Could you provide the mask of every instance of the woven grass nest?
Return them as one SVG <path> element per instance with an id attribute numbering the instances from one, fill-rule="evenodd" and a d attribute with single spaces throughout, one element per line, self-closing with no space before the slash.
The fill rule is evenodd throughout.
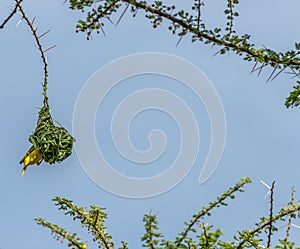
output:
<path id="1" fill-rule="evenodd" d="M 51 164 L 62 161 L 72 154 L 73 143 L 75 140 L 65 128 L 60 126 L 55 126 L 52 119 L 50 112 L 50 108 L 47 104 L 46 106 L 42 107 L 39 112 L 39 116 L 36 128 L 33 134 L 29 136 L 29 140 L 33 145 L 35 149 L 41 152 L 45 161 Z"/>

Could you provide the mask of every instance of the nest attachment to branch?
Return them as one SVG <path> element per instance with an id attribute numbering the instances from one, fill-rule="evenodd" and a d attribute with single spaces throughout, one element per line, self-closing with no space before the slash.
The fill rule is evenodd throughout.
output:
<path id="1" fill-rule="evenodd" d="M 42 155 L 45 161 L 51 164 L 62 161 L 71 155 L 73 143 L 75 140 L 65 128 L 54 125 L 50 112 L 50 107 L 46 104 L 39 112 L 39 117 L 36 128 L 33 134 L 29 136 L 29 141 L 33 144 L 34 148 L 39 151 Z"/>

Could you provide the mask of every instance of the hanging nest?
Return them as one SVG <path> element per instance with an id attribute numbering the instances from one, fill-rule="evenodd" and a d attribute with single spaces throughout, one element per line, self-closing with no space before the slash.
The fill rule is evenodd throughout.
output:
<path id="1" fill-rule="evenodd" d="M 65 128 L 54 125 L 50 112 L 50 108 L 49 105 L 45 105 L 39 112 L 39 116 L 36 128 L 33 134 L 29 136 L 29 140 L 33 145 L 36 150 L 40 151 L 45 161 L 51 164 L 62 161 L 71 155 L 73 143 L 75 140 Z"/>
<path id="2" fill-rule="evenodd" d="M 39 165 L 44 160 L 50 164 L 62 161 L 71 155 L 73 143 L 75 140 L 66 129 L 61 126 L 55 126 L 52 119 L 50 112 L 50 107 L 48 103 L 47 89 L 48 81 L 48 66 L 45 53 L 55 46 L 44 50 L 40 41 L 40 38 L 48 32 L 48 31 L 43 34 L 38 35 L 37 30 L 32 21 L 28 18 L 21 5 L 21 1 L 16 1 L 18 9 L 22 17 L 28 25 L 31 32 L 35 39 L 37 47 L 40 52 L 42 61 L 44 66 L 43 68 L 44 72 L 44 80 L 42 84 L 42 93 L 41 93 L 44 97 L 43 106 L 40 110 L 38 114 L 38 120 L 35 131 L 29 136 L 29 140 L 32 144 L 31 148 L 27 152 L 23 157 L 20 162 L 20 164 L 24 164 L 21 174 L 23 175 L 27 167 L 35 164 Z"/>

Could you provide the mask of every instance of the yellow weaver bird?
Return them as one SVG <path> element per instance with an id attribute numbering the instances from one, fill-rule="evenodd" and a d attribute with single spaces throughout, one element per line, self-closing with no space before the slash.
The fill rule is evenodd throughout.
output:
<path id="1" fill-rule="evenodd" d="M 33 145 L 23 157 L 20 162 L 20 164 L 24 163 L 24 166 L 22 170 L 21 174 L 24 175 L 26 168 L 30 165 L 31 165 L 35 164 L 40 165 L 40 164 L 43 160 L 43 156 L 41 152 L 40 151 L 35 149 Z"/>

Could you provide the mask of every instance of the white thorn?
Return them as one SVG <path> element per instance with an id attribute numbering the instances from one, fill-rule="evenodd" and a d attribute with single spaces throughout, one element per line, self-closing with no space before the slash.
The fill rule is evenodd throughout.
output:
<path id="1" fill-rule="evenodd" d="M 291 226 L 296 227 L 294 228 L 300 229 L 300 226 L 299 225 L 291 224 Z"/>
<path id="2" fill-rule="evenodd" d="M 271 192 L 270 189 L 266 194 L 264 198 L 265 200 Z"/>
<path id="3" fill-rule="evenodd" d="M 21 18 L 16 25 L 16 29 L 22 21 L 22 18 Z"/>
<path id="4" fill-rule="evenodd" d="M 271 192 L 270 189 L 271 191 L 271 187 L 263 181 L 261 179 L 260 181 L 268 190 L 268 191 L 265 196 L 264 199 L 266 199 Z"/>
<path id="5" fill-rule="evenodd" d="M 266 248 L 265 247 L 264 245 L 258 245 L 258 247 L 262 248 Z"/>
<path id="6" fill-rule="evenodd" d="M 260 181 L 264 186 L 270 190 L 271 188 L 269 185 L 264 182 L 265 181 L 260 180 Z"/>

